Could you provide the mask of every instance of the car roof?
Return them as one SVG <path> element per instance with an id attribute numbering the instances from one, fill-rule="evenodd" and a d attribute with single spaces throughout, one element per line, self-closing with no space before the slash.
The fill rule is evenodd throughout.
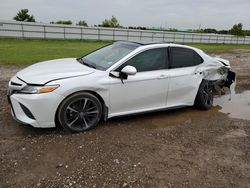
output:
<path id="1" fill-rule="evenodd" d="M 147 45 L 160 44 L 166 44 L 168 43 L 161 42 L 155 43 L 157 42 L 152 43 L 154 42 L 144 42 L 130 41 L 125 41 L 121 40 L 119 41 L 115 41 L 115 43 L 124 43 L 134 45 L 143 46 Z"/>
<path id="2" fill-rule="evenodd" d="M 167 43 L 163 41 L 164 42 L 145 42 L 129 41 L 124 41 L 120 40 L 122 41 L 117 41 L 114 43 L 122 43 L 126 44 L 140 47 L 141 46 L 153 46 L 151 47 L 161 45 L 169 46 L 184 47 L 198 50 L 200 49 L 189 46 L 180 44 L 172 43 Z"/>

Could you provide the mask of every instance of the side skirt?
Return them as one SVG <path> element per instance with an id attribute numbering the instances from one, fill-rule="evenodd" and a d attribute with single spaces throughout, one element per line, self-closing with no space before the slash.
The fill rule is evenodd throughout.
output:
<path id="1" fill-rule="evenodd" d="M 131 115 L 145 114 L 155 112 L 170 110 L 177 109 L 185 107 L 191 106 L 193 105 L 181 105 L 179 106 L 171 107 L 167 107 L 152 109 L 147 110 L 133 111 L 126 112 L 120 113 L 110 114 L 108 115 L 108 119 L 115 117 L 121 117 Z"/>

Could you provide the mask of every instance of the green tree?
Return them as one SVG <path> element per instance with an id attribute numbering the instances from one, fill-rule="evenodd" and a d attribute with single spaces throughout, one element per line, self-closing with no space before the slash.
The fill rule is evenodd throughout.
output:
<path id="1" fill-rule="evenodd" d="M 229 34 L 229 31 L 227 30 L 220 30 L 216 32 L 219 34 Z"/>
<path id="2" fill-rule="evenodd" d="M 98 26 L 105 27 L 120 28 L 122 27 L 119 23 L 117 19 L 113 16 L 112 15 L 111 19 L 106 19 L 102 22 L 103 23 Z"/>
<path id="3" fill-rule="evenodd" d="M 29 10 L 27 9 L 21 9 L 13 19 L 17 21 L 33 22 L 35 22 L 35 19 L 33 15 L 30 15 L 28 14 Z"/>
<path id="4" fill-rule="evenodd" d="M 165 31 L 174 32 L 178 32 L 178 29 L 174 28 L 169 28 L 164 30 Z"/>
<path id="5" fill-rule="evenodd" d="M 204 33 L 204 30 L 202 29 L 193 29 L 192 32 L 197 33 Z"/>
<path id="6" fill-rule="evenodd" d="M 60 20 L 55 22 L 53 21 L 49 23 L 53 24 L 61 24 L 68 25 L 72 25 L 72 21 L 70 20 Z"/>
<path id="7" fill-rule="evenodd" d="M 229 30 L 229 33 L 233 35 L 240 36 L 245 36 L 245 33 L 243 29 L 243 24 L 241 23 L 237 23 L 239 24 L 235 24 L 232 28 L 232 29 Z"/>
<path id="8" fill-rule="evenodd" d="M 84 20 L 79 21 L 76 25 L 83 26 L 88 26 L 87 22 Z"/>
<path id="9" fill-rule="evenodd" d="M 212 28 L 206 28 L 205 30 L 204 28 L 204 33 L 217 33 L 217 30 Z"/>

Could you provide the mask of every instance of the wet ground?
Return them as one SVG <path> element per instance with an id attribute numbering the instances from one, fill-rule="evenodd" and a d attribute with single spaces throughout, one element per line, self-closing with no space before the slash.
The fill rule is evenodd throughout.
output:
<path id="1" fill-rule="evenodd" d="M 0 66 L 0 73 L 0 187 L 250 187 L 250 115 L 249 111 L 250 105 L 250 51 L 244 50 L 235 50 L 234 53 L 215 54 L 231 61 L 233 69 L 237 74 L 236 94 L 232 94 L 230 102 L 228 94 L 215 99 L 215 105 L 210 111 L 200 111 L 191 107 L 176 110 L 119 118 L 110 119 L 107 123 L 103 123 L 95 129 L 82 134 L 67 134 L 61 128 L 51 129 L 36 129 L 20 125 L 12 120 L 6 98 L 7 81 L 21 67 Z"/>
<path id="2" fill-rule="evenodd" d="M 228 115 L 230 118 L 234 118 L 241 119 L 250 120 L 250 90 L 239 93 L 235 93 L 230 95 L 226 95 L 218 97 L 215 98 L 214 103 L 214 104 L 219 106 L 222 108 L 218 111 L 228 114 Z"/>

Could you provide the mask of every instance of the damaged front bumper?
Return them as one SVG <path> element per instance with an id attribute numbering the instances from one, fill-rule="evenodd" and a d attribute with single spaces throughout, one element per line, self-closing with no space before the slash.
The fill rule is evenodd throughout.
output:
<path id="1" fill-rule="evenodd" d="M 220 95 L 224 93 L 228 93 L 228 91 L 231 95 L 232 90 L 231 92 L 231 87 L 233 83 L 236 83 L 236 73 L 230 70 L 229 69 L 227 74 L 226 79 L 223 79 L 215 81 L 213 83 L 214 94 L 218 94 Z"/>
<path id="2" fill-rule="evenodd" d="M 227 76 L 227 77 L 223 86 L 226 87 L 230 88 L 230 87 L 232 84 L 233 83 L 236 81 L 236 73 L 230 70 L 229 69 Z"/>

